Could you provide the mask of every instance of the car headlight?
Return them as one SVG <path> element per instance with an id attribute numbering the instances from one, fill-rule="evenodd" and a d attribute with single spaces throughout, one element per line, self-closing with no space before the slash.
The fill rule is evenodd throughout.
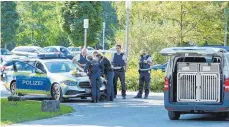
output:
<path id="1" fill-rule="evenodd" d="M 63 84 L 70 86 L 75 86 L 79 83 L 78 82 L 67 80 L 63 81 L 60 83 Z"/>

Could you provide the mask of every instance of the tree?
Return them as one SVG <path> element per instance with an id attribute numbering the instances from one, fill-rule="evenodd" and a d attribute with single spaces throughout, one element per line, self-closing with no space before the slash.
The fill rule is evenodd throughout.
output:
<path id="1" fill-rule="evenodd" d="M 16 32 L 19 25 L 19 16 L 16 10 L 16 4 L 15 2 L 3 1 L 5 2 L 1 2 L 1 45 L 4 46 L 4 44 L 7 48 L 12 49 L 15 44 L 15 42 Z"/>
<path id="2" fill-rule="evenodd" d="M 61 12 L 60 10 L 61 16 L 60 21 L 63 31 L 67 33 L 69 40 L 73 45 L 78 46 L 82 46 L 84 41 L 84 32 L 83 23 L 84 19 L 89 19 L 89 23 L 88 34 L 87 39 L 88 45 L 94 45 L 100 41 L 99 38 L 100 33 L 102 29 L 102 14 L 101 16 L 102 10 L 102 6 L 101 2 L 92 1 L 94 2 L 86 1 L 83 2 L 79 1 L 66 1 L 61 8 Z"/>
<path id="3" fill-rule="evenodd" d="M 61 31 L 60 25 L 58 18 L 58 5 L 62 3 L 58 2 L 40 2 L 32 1 L 26 2 L 22 1 L 24 2 L 18 2 L 18 5 L 17 10 L 20 16 L 20 20 L 21 20 L 19 29 L 18 30 L 18 36 L 17 41 L 18 41 L 17 45 L 33 45 L 42 46 L 58 45 L 69 46 L 69 42 L 67 37 L 65 33 Z"/>
<path id="4" fill-rule="evenodd" d="M 111 44 L 112 45 L 116 43 L 115 42 L 114 38 L 116 30 L 118 27 L 118 23 L 116 11 L 112 5 L 112 2 L 108 1 L 102 1 L 102 18 L 103 22 L 107 23 L 106 24 L 105 35 L 105 49 L 109 48 Z M 103 34 L 101 31 L 100 37 L 101 43 L 97 45 L 101 47 L 102 45 Z"/>
<path id="5" fill-rule="evenodd" d="M 150 54 L 158 51 L 165 47 L 168 47 L 186 44 L 190 42 L 195 43 L 201 43 L 205 42 L 222 44 L 224 39 L 224 21 L 225 23 L 224 13 L 221 5 L 216 5 L 212 2 L 132 2 L 131 12 L 130 43 L 131 56 L 137 56 L 139 50 L 143 48 L 147 49 Z M 114 2 L 118 17 L 119 23 L 121 26 L 116 33 L 115 40 L 121 40 L 125 41 L 125 2 Z"/>

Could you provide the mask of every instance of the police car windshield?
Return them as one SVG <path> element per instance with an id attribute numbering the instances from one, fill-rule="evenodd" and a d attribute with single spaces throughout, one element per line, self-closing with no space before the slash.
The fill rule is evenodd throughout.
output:
<path id="1" fill-rule="evenodd" d="M 47 67 L 49 71 L 49 72 L 54 73 L 61 73 L 73 71 L 83 71 L 73 63 L 70 61 L 56 61 L 54 62 L 46 62 L 45 64 Z"/>

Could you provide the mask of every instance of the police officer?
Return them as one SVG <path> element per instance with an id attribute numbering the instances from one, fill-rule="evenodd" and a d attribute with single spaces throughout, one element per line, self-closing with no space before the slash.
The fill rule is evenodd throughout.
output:
<path id="1" fill-rule="evenodd" d="M 99 54 L 98 51 L 96 51 L 96 50 L 92 52 L 93 59 L 94 58 L 96 58 L 96 55 Z"/>
<path id="2" fill-rule="evenodd" d="M 142 98 L 143 88 L 145 82 L 145 97 L 143 98 L 147 99 L 149 94 L 150 86 L 150 78 L 151 68 L 150 68 L 152 64 L 152 57 L 150 55 L 146 54 L 146 50 L 143 50 L 142 53 L 141 57 L 140 55 L 139 68 L 140 77 L 139 80 L 139 91 L 137 95 L 138 96 L 133 97 L 136 98 Z"/>
<path id="3" fill-rule="evenodd" d="M 92 89 L 92 101 L 93 103 L 97 103 L 99 101 L 100 97 L 100 88 L 102 84 L 102 81 L 100 76 L 101 74 L 101 68 L 98 61 L 96 59 L 92 59 L 94 58 L 90 55 L 88 56 L 87 57 L 88 62 L 87 62 L 85 67 L 84 69 L 85 73 L 86 71 L 89 77 L 90 81 L 90 82 Z"/>
<path id="4" fill-rule="evenodd" d="M 88 49 L 84 48 L 81 50 L 81 54 L 76 55 L 73 59 L 73 62 L 77 64 L 81 67 L 84 68 L 87 62 L 86 55 L 87 57 L 87 50 Z"/>
<path id="5" fill-rule="evenodd" d="M 98 59 L 102 68 L 102 74 L 106 75 L 105 76 L 106 81 L 107 80 L 106 88 L 107 92 L 107 100 L 109 101 L 113 101 L 114 97 L 114 91 L 113 80 L 114 74 L 110 61 L 105 57 L 100 54 L 97 54 L 96 56 Z"/>
<path id="6" fill-rule="evenodd" d="M 122 95 L 123 99 L 126 99 L 126 91 L 125 76 L 125 72 L 126 60 L 126 56 L 125 54 L 121 52 L 121 45 L 116 45 L 116 49 L 117 51 L 118 52 L 114 53 L 112 60 L 111 59 L 114 71 L 114 94 L 115 94 L 114 98 L 116 98 L 117 92 L 117 81 L 119 77 L 121 83 L 122 89 Z"/>

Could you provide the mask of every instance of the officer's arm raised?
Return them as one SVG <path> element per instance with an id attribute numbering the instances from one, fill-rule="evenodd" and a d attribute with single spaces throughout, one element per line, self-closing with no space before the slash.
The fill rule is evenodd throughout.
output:
<path id="1" fill-rule="evenodd" d="M 147 62 L 150 66 L 151 65 L 153 64 L 151 55 L 147 60 Z"/>
<path id="2" fill-rule="evenodd" d="M 123 59 L 126 65 L 127 62 L 127 56 L 124 52 L 122 59 Z"/>

